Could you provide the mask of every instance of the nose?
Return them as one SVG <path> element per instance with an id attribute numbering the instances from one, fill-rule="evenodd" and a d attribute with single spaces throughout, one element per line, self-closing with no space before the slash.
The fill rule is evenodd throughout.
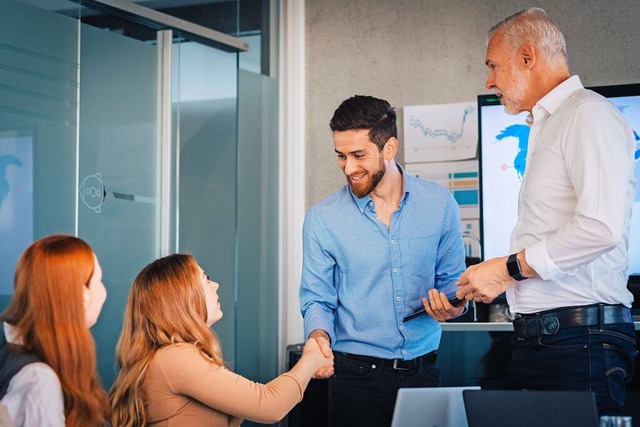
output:
<path id="1" fill-rule="evenodd" d="M 490 89 L 494 88 L 495 84 L 493 76 L 491 72 L 489 72 L 485 83 L 485 87 L 488 89 Z"/>
<path id="2" fill-rule="evenodd" d="M 349 176 L 350 175 L 356 170 L 356 163 L 354 159 L 350 159 L 348 156 L 344 161 L 344 171 L 345 175 Z"/>

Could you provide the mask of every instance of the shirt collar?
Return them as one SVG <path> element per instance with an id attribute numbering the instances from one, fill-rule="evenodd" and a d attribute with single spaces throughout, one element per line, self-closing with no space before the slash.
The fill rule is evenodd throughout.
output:
<path id="1" fill-rule="evenodd" d="M 575 92 L 580 89 L 584 88 L 578 75 L 574 75 L 561 83 L 549 92 L 535 104 L 538 105 L 545 109 L 551 116 L 560 106 L 567 99 Z"/>
<path id="2" fill-rule="evenodd" d="M 374 203 L 370 194 L 360 198 L 354 195 L 350 188 L 348 184 L 347 185 L 352 197 L 361 212 L 363 214 L 368 205 L 373 212 L 374 209 Z M 397 163 L 396 164 L 402 175 L 403 179 L 403 183 L 404 193 L 399 202 L 400 209 L 407 202 L 408 196 L 410 192 L 409 183 L 406 178 L 406 174 L 402 166 Z"/>

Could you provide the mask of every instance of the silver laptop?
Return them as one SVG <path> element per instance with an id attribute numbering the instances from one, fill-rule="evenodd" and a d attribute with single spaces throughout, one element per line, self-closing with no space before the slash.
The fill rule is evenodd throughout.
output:
<path id="1" fill-rule="evenodd" d="M 597 427 L 599 423 L 595 394 L 590 391 L 533 391 L 511 390 L 472 390 L 463 392 L 469 427 L 495 427 L 506 426 L 529 427 Z"/>
<path id="2" fill-rule="evenodd" d="M 478 386 L 467 386 L 463 387 L 441 387 L 419 388 L 401 388 L 398 392 L 393 415 L 391 427 L 468 427 L 462 394 L 463 390 L 480 390 Z"/>

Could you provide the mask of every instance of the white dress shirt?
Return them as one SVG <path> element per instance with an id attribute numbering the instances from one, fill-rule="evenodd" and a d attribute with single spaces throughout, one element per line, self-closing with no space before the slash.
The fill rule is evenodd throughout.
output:
<path id="1" fill-rule="evenodd" d="M 526 262 L 535 269 L 539 276 L 518 283 L 507 291 L 507 298 L 512 312 L 525 314 L 561 307 L 586 305 L 596 303 L 622 304 L 630 308 L 633 297 L 627 288 L 628 248 L 629 223 L 636 186 L 634 171 L 634 157 L 635 143 L 631 129 L 616 107 L 609 100 L 583 87 L 578 76 L 573 76 L 544 96 L 532 110 L 533 122 L 528 142 L 527 165 L 518 200 L 518 219 L 511 236 L 511 253 L 525 249 Z"/>
<path id="2" fill-rule="evenodd" d="M 10 381 L 7 392 L 2 399 L 2 403 L 6 408 L 13 422 L 16 427 L 65 427 L 64 399 L 59 379 L 53 369 L 45 363 L 36 362 L 26 365 Z M 19 344 L 14 337 L 14 329 L 10 324 L 3 322 L 5 336 L 8 343 Z"/>

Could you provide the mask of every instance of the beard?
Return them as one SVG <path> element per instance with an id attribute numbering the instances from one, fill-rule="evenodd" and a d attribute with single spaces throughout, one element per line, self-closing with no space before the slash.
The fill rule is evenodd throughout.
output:
<path id="1" fill-rule="evenodd" d="M 527 84 L 524 78 L 524 74 L 516 69 L 514 72 L 514 81 L 513 86 L 508 97 L 503 91 L 501 97 L 501 101 L 504 106 L 506 112 L 511 115 L 518 115 L 522 110 L 522 106 L 527 88 Z"/>
<path id="2" fill-rule="evenodd" d="M 348 183 L 352 193 L 358 198 L 362 198 L 370 194 L 376 187 L 382 179 L 386 171 L 386 167 L 384 163 L 382 153 L 380 156 L 380 160 L 378 169 L 372 174 L 368 171 L 363 180 L 357 182 L 353 182 L 348 176 L 347 179 Z M 371 179 L 367 179 L 369 175 Z"/>

